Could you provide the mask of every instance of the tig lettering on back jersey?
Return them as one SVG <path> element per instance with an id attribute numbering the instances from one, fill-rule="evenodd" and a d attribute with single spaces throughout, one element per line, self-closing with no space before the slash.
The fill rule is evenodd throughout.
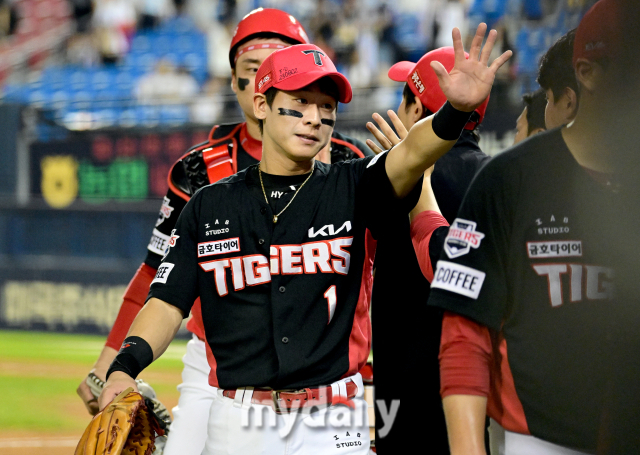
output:
<path id="1" fill-rule="evenodd" d="M 345 237 L 328 240 L 317 241 L 296 245 L 270 245 L 270 257 L 258 254 L 239 256 L 203 262 L 198 265 L 206 272 L 213 272 L 215 285 L 218 293 L 221 297 L 228 294 L 230 285 L 238 292 L 248 286 L 253 286 L 270 282 L 272 275 L 286 275 L 328 273 L 347 275 L 349 271 L 351 255 L 347 249 L 353 242 L 353 237 Z M 232 283 L 228 283 L 227 269 L 231 270 L 230 278 Z"/>
<path id="2" fill-rule="evenodd" d="M 569 287 L 568 295 L 570 302 L 581 302 L 585 297 L 589 300 L 611 300 L 614 296 L 613 269 L 605 267 L 592 265 L 558 263 L 538 264 L 531 266 L 539 276 L 547 278 L 550 303 L 552 307 L 561 306 L 565 301 L 563 294 L 563 280 Z"/>

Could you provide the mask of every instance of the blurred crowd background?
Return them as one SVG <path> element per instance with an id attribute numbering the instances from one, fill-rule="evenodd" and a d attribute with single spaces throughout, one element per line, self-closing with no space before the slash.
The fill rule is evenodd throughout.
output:
<path id="1" fill-rule="evenodd" d="M 143 257 L 160 200 L 166 191 L 166 177 L 171 164 L 192 145 L 203 141 L 212 124 L 240 121 L 241 114 L 230 88 L 229 45 L 237 21 L 257 6 L 280 8 L 300 19 L 312 41 L 325 51 L 354 85 L 354 102 L 340 106 L 337 129 L 361 140 L 369 136 L 364 126 L 373 112 L 396 108 L 401 100 L 402 85 L 388 80 L 387 69 L 399 60 L 417 61 L 426 51 L 451 44 L 451 28 L 459 27 L 467 44 L 478 23 L 483 21 L 500 33 L 495 55 L 512 48 L 514 56 L 498 75 L 481 132 L 481 148 L 492 156 L 512 144 L 516 119 L 522 109 L 521 95 L 537 88 L 535 80 L 539 58 L 557 38 L 576 26 L 594 0 L 263 0 L 0 0 L 0 199 L 0 326 L 36 327 L 105 331 L 119 306 L 122 289 Z"/>

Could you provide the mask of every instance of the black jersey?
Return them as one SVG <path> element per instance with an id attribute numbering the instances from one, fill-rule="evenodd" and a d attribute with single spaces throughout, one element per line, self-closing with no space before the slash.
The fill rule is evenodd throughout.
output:
<path id="1" fill-rule="evenodd" d="M 157 221 L 147 248 L 146 264 L 157 269 L 166 250 L 171 232 L 184 205 L 197 190 L 204 186 L 229 176 L 258 162 L 261 156 L 261 142 L 249 136 L 246 130 L 246 123 L 213 126 L 208 141 L 194 146 L 179 160 L 173 165 L 168 178 L 169 187 L 161 207 Z M 334 131 L 332 135 L 330 150 L 332 163 L 374 155 L 367 147 L 358 141 Z"/>
<path id="2" fill-rule="evenodd" d="M 527 432 L 546 441 L 583 450 L 595 448 L 611 339 L 611 318 L 615 311 L 610 246 L 607 241 L 620 208 L 615 194 L 597 182 L 575 160 L 565 144 L 559 129 L 533 137 L 492 160 L 480 172 L 470 187 L 457 217 L 450 228 L 434 276 L 429 304 L 459 313 L 488 327 L 500 342 L 515 386 L 515 393 L 508 393 L 508 379 L 492 377 L 493 391 L 489 399 L 488 414 L 510 431 Z M 510 427 L 510 422 L 527 422 L 523 428 Z"/>
<path id="3" fill-rule="evenodd" d="M 169 174 L 167 194 L 164 198 L 160 212 L 148 246 L 148 251 L 145 263 L 157 270 L 167 249 L 171 233 L 180 214 L 186 203 L 195 192 L 204 186 L 229 176 L 258 162 L 262 153 L 262 143 L 249 135 L 245 123 L 214 126 L 211 130 L 208 141 L 194 146 L 179 160 L 174 164 Z M 332 135 L 330 148 L 332 163 L 374 154 L 361 143 L 334 131 Z M 201 338 L 205 338 L 202 325 L 199 299 L 192 310 L 192 318 L 187 324 L 186 328 Z"/>
<path id="4" fill-rule="evenodd" d="M 384 454 L 411 450 L 415 442 L 413 435 L 420 431 L 428 440 L 429 453 L 438 454 L 449 453 L 445 421 L 441 403 L 438 357 L 442 319 L 442 311 L 426 305 L 431 285 L 421 272 L 410 236 L 409 218 L 397 218 L 392 234 L 379 240 L 376 251 L 376 276 L 373 289 L 372 323 L 375 335 L 373 350 L 376 365 L 374 379 L 376 400 L 384 400 L 388 409 L 394 400 L 400 400 L 401 404 L 392 428 L 386 436 L 376 438 L 376 446 L 379 452 Z M 469 130 L 464 130 L 452 149 L 436 162 L 431 178 L 431 185 L 440 209 L 447 221 L 452 222 L 459 208 L 464 195 L 476 173 L 489 158 L 481 151 L 473 134 Z M 414 405 L 414 389 L 398 387 L 398 376 L 415 376 L 422 391 L 419 406 Z M 440 253 L 436 246 L 438 242 L 432 237 L 430 245 L 434 251 L 434 265 Z M 387 424 L 379 413 L 376 418 L 378 431 Z M 403 311 L 399 311 L 396 305 L 389 303 L 402 301 Z M 415 349 L 421 353 L 420 358 L 416 358 Z M 431 423 L 424 429 L 425 419 Z M 407 311 L 411 312 L 411 317 L 407 318 Z M 445 236 L 447 228 L 442 228 Z"/>
<path id="5" fill-rule="evenodd" d="M 385 169 L 386 153 L 372 158 L 359 159 L 328 165 L 316 161 L 314 173 L 274 225 L 272 208 L 265 202 L 259 180 L 258 167 L 254 166 L 198 191 L 185 207 L 171 236 L 168 252 L 151 287 L 149 297 L 155 297 L 179 308 L 187 315 L 196 297 L 200 296 L 210 366 L 210 384 L 224 388 L 249 386 L 296 389 L 330 383 L 358 372 L 367 360 L 370 348 L 370 328 L 367 302 L 359 298 L 366 251 L 366 229 L 370 230 L 374 237 L 382 235 L 393 217 L 406 215 L 419 198 L 419 185 L 402 201 L 396 199 Z"/>

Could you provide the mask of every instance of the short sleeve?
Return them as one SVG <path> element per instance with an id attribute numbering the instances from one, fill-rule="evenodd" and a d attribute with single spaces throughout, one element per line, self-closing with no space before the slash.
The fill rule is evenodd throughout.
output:
<path id="1" fill-rule="evenodd" d="M 172 230 L 174 229 L 178 218 L 186 203 L 185 199 L 181 197 L 169 188 L 166 195 L 163 200 L 147 249 L 147 256 L 144 263 L 154 268 L 158 268 L 166 251 Z"/>
<path id="2" fill-rule="evenodd" d="M 442 249 L 431 286 L 432 291 L 428 303 L 432 305 L 463 315 L 491 328 L 499 329 L 506 309 L 507 295 L 507 273 L 510 215 L 510 210 L 504 176 L 495 162 L 491 162 L 477 175 L 466 194 L 459 211 L 442 242 Z"/>
<path id="3" fill-rule="evenodd" d="M 372 157 L 368 157 L 360 161 L 363 166 L 358 185 L 358 191 L 357 208 L 362 211 L 367 226 L 375 239 L 379 239 L 390 233 L 395 232 L 398 217 L 407 216 L 417 203 L 420 197 L 422 185 L 422 177 L 418 180 L 410 193 L 400 200 L 395 194 L 385 168 L 388 151 Z"/>
<path id="4" fill-rule="evenodd" d="M 179 308 L 185 317 L 189 314 L 192 304 L 199 295 L 198 288 L 197 228 L 197 209 L 201 202 L 202 192 L 198 192 L 186 205 L 180 214 L 175 225 L 169 237 L 167 251 L 150 286 L 150 291 L 147 299 L 154 297 Z"/>

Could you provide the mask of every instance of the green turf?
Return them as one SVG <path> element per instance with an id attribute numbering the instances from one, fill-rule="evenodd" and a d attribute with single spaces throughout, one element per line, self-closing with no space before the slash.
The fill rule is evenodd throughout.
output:
<path id="1" fill-rule="evenodd" d="M 0 364 L 4 364 L 6 368 L 0 368 L 0 429 L 55 432 L 82 431 L 88 422 L 89 417 L 75 391 L 84 374 L 90 370 L 104 344 L 105 339 L 104 335 L 81 335 L 16 331 L 0 331 Z M 161 358 L 150 367 L 159 372 L 173 372 L 178 377 L 182 367 L 181 358 L 185 351 L 186 340 L 175 340 Z M 169 391 L 174 394 L 177 383 L 167 384 L 158 383 L 153 385 L 160 396 Z"/>
<path id="2" fill-rule="evenodd" d="M 102 335 L 84 335 L 41 332 L 15 331 L 0 331 L 0 359 L 11 361 L 17 360 L 24 361 L 30 360 L 37 361 L 54 361 L 67 362 L 90 367 L 96 359 L 104 345 L 106 337 Z M 162 357 L 155 362 L 158 366 L 172 368 L 182 368 L 181 359 L 185 352 L 186 340 L 174 340 Z"/>

